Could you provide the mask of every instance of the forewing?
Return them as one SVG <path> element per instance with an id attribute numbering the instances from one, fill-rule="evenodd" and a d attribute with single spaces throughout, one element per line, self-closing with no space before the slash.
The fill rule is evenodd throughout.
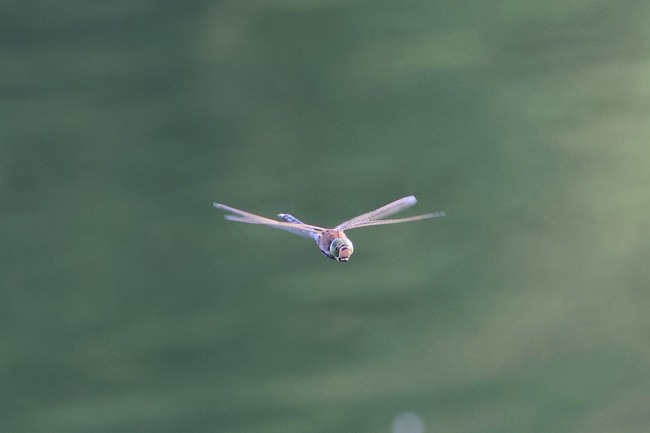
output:
<path id="1" fill-rule="evenodd" d="M 282 222 L 273 220 L 257 215 L 224 205 L 217 203 L 212 204 L 217 208 L 233 213 L 234 215 L 230 215 L 226 214 L 225 217 L 228 220 L 260 225 L 264 225 L 285 230 L 303 237 L 317 239 L 321 232 L 325 230 L 324 228 L 305 224 L 301 224 Z"/>
<path id="2" fill-rule="evenodd" d="M 361 226 L 368 222 L 378 220 L 396 213 L 413 206 L 418 202 L 414 196 L 408 196 L 395 201 L 377 209 L 344 222 L 339 225 L 334 229 L 339 230 L 344 230 Z"/>
<path id="3" fill-rule="evenodd" d="M 362 227 L 377 225 L 391 224 L 407 222 L 415 221 L 420 220 L 437 217 L 444 217 L 446 212 L 439 212 L 400 219 L 396 219 L 380 220 L 360 222 L 355 224 L 351 226 L 346 226 L 345 230 L 349 230 L 357 228 Z"/>

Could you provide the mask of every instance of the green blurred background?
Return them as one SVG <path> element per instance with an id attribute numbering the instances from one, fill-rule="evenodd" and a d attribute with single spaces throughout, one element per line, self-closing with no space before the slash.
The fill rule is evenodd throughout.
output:
<path id="1" fill-rule="evenodd" d="M 650 2 L 634 0 L 517 1 L 395 0 L 68 1 L 6 0 L 0 4 L 0 432 L 18 432 L 252 432 L 390 432 L 393 418 L 406 410 L 420 415 L 428 433 L 500 432 L 643 433 L 650 431 L 650 269 Z M 330 226 L 412 193 L 420 203 L 399 217 L 444 210 L 447 218 L 351 231 L 356 253 L 346 265 L 325 258 L 313 242 L 278 230 L 225 221 L 213 200 L 269 217 L 285 211 L 311 224 Z"/>

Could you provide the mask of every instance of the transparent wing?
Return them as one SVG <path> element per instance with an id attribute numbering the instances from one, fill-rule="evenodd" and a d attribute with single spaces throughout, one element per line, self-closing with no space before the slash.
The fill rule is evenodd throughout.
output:
<path id="1" fill-rule="evenodd" d="M 437 217 L 444 217 L 446 213 L 442 211 L 429 214 L 421 215 L 407 218 L 397 219 L 380 220 L 360 222 L 355 224 L 351 226 L 346 226 L 345 230 L 349 230 L 357 228 L 362 227 L 377 225 L 391 224 L 407 222 L 420 220 Z"/>
<path id="2" fill-rule="evenodd" d="M 225 218 L 228 220 L 252 224 L 264 225 L 285 230 L 303 237 L 308 237 L 313 239 L 317 239 L 321 232 L 327 229 L 310 225 L 276 221 L 224 205 L 217 203 L 212 204 L 217 208 L 225 210 L 236 215 L 225 214 Z"/>
<path id="3" fill-rule="evenodd" d="M 335 229 L 338 230 L 344 230 L 360 226 L 365 223 L 372 221 L 378 220 L 381 218 L 386 217 L 413 206 L 417 203 L 417 199 L 413 196 L 408 196 L 395 201 L 377 209 L 344 222 L 338 225 Z"/>

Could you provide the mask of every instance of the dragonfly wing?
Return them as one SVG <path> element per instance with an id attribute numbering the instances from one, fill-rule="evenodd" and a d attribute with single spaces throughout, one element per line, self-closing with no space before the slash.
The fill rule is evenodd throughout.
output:
<path id="1" fill-rule="evenodd" d="M 303 237 L 318 239 L 321 232 L 325 230 L 324 228 L 310 225 L 276 221 L 257 215 L 224 205 L 218 203 L 214 203 L 214 207 L 230 212 L 235 215 L 226 214 L 225 217 L 228 220 L 252 224 L 264 225 L 285 230 Z"/>
<path id="2" fill-rule="evenodd" d="M 378 220 L 396 213 L 415 205 L 418 202 L 414 196 L 408 196 L 395 201 L 377 209 L 344 222 L 339 225 L 334 229 L 339 230 L 345 230 L 357 226 L 362 223 Z"/>
<path id="3" fill-rule="evenodd" d="M 442 211 L 428 214 L 405 218 L 399 219 L 377 220 L 371 221 L 359 222 L 355 224 L 350 226 L 346 226 L 345 230 L 355 229 L 356 228 L 377 225 L 391 224 L 407 222 L 416 221 L 430 218 L 439 217 L 444 217 L 446 213 Z"/>

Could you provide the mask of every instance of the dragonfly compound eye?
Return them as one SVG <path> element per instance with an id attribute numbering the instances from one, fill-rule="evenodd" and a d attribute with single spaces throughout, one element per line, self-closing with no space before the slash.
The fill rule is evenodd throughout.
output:
<path id="1" fill-rule="evenodd" d="M 329 250 L 332 255 L 338 260 L 340 256 L 345 262 L 353 252 L 353 246 L 352 242 L 348 239 L 344 238 L 335 238 L 330 245 Z"/>

